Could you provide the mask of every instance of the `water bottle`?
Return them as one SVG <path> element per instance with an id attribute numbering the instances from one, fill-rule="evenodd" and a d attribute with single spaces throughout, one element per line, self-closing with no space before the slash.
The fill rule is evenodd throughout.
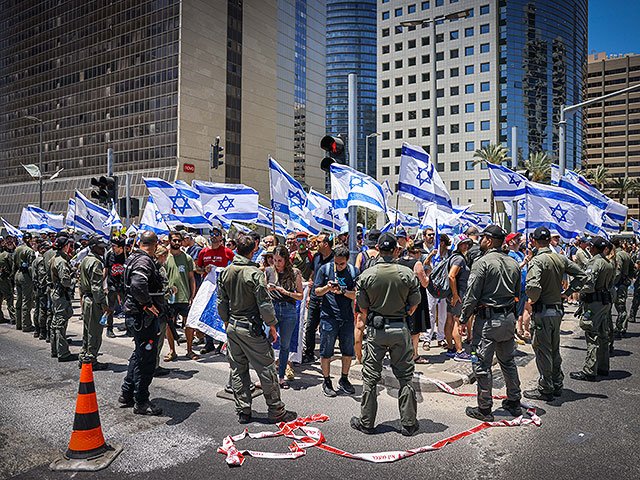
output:
<path id="1" fill-rule="evenodd" d="M 472 351 L 470 356 L 472 365 L 473 364 L 478 363 L 479 361 L 478 357 L 475 351 Z"/>
<path id="2" fill-rule="evenodd" d="M 591 310 L 587 310 L 583 313 L 583 317 L 585 321 L 586 320 L 590 319 L 591 315 Z"/>
<path id="3" fill-rule="evenodd" d="M 175 293 L 173 290 L 170 299 L 169 297 L 168 303 L 170 304 L 174 304 L 175 302 Z"/>
<path id="4" fill-rule="evenodd" d="M 108 314 L 106 313 L 104 313 L 101 318 L 99 323 L 100 323 L 101 326 L 106 326 L 108 321 Z"/>

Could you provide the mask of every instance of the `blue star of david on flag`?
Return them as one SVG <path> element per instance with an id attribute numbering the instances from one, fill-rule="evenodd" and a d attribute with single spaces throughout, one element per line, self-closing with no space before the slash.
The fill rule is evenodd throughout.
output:
<path id="1" fill-rule="evenodd" d="M 290 207 L 294 208 L 298 208 L 300 209 L 304 208 L 305 201 L 302 197 L 301 193 L 298 191 L 294 191 L 288 190 L 288 198 L 290 203 Z"/>
<path id="2" fill-rule="evenodd" d="M 218 200 L 219 208 L 219 209 L 225 211 L 223 212 L 228 213 L 229 209 L 233 208 L 234 206 L 234 200 L 225 195 L 222 200 Z"/>
<path id="3" fill-rule="evenodd" d="M 364 178 L 356 176 L 351 176 L 349 182 L 349 186 L 350 188 L 359 187 L 363 187 L 365 186 L 365 182 Z"/>
<path id="4" fill-rule="evenodd" d="M 432 174 L 430 166 L 426 166 L 424 167 L 418 168 L 418 174 L 416 178 L 419 182 L 420 187 L 421 186 L 425 183 L 430 184 L 432 183 Z M 423 177 L 423 174 L 427 176 Z"/>
<path id="5" fill-rule="evenodd" d="M 175 214 L 176 209 L 180 214 L 184 215 L 185 211 L 191 208 L 189 204 L 186 196 L 178 189 L 176 191 L 176 195 L 172 196 L 169 196 L 169 198 L 172 202 L 172 210 Z M 182 203 L 182 205 L 179 204 L 180 200 Z"/>
<path id="6" fill-rule="evenodd" d="M 162 223 L 164 220 L 160 212 L 156 210 L 155 213 L 155 219 L 157 223 Z"/>
<path id="7" fill-rule="evenodd" d="M 526 202 L 527 201 L 523 200 L 520 203 L 520 209 L 524 211 L 526 208 Z"/>
<path id="8" fill-rule="evenodd" d="M 520 179 L 519 179 L 514 175 L 510 175 L 509 185 L 510 184 L 515 185 L 517 188 L 522 183 Z"/>
<path id="9" fill-rule="evenodd" d="M 93 217 L 89 211 L 87 211 L 86 218 L 89 222 L 93 223 L 94 218 Z"/>
<path id="10" fill-rule="evenodd" d="M 561 205 L 559 204 L 558 203 L 556 207 L 554 207 L 550 208 L 551 212 L 551 215 L 559 222 L 566 222 L 568 221 L 566 217 L 568 211 L 567 209 L 563 209 Z"/>

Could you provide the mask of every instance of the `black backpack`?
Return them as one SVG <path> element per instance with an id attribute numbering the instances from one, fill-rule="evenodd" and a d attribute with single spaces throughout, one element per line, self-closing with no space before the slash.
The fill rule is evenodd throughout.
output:
<path id="1" fill-rule="evenodd" d="M 453 252 L 446 260 L 440 261 L 432 271 L 429 277 L 429 282 L 427 289 L 433 298 L 449 298 L 451 295 L 451 289 L 448 276 L 449 274 L 451 259 L 456 255 L 461 255 L 457 252 Z"/>

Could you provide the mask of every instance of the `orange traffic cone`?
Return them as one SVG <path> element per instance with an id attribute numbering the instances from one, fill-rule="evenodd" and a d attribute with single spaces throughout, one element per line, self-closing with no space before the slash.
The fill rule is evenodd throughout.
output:
<path id="1" fill-rule="evenodd" d="M 53 470 L 69 470 L 96 471 L 107 467 L 122 450 L 121 446 L 112 447 L 106 444 L 101 427 L 91 363 L 83 363 L 80 376 L 80 381 L 75 412 L 73 430 L 67 451 L 61 458 L 53 462 L 49 467 Z"/>

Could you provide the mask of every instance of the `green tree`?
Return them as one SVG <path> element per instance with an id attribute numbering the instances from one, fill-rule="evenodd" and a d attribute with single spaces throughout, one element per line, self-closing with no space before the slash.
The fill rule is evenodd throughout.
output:
<path id="1" fill-rule="evenodd" d="M 610 192 L 613 196 L 617 196 L 619 202 L 624 203 L 625 198 L 627 194 L 632 190 L 636 182 L 626 176 L 624 177 L 618 177 L 613 179 L 608 185 Z"/>
<path id="2" fill-rule="evenodd" d="M 475 151 L 473 157 L 473 166 L 490 163 L 499 165 L 511 161 L 511 157 L 508 156 L 508 150 L 503 146 L 499 144 L 489 144 Z M 490 207 L 492 220 L 494 217 L 494 201 L 493 192 L 491 192 Z M 498 211 L 503 212 L 503 206 L 501 202 L 498 207 Z"/>
<path id="3" fill-rule="evenodd" d="M 530 153 L 529 158 L 524 162 L 524 166 L 528 173 L 532 181 L 542 183 L 550 183 L 551 177 L 551 160 L 546 152 L 536 152 L 534 153 Z"/>
<path id="4" fill-rule="evenodd" d="M 586 171 L 585 176 L 594 187 L 603 192 L 609 182 L 609 173 L 603 165 L 599 165 L 595 168 L 591 168 Z"/>

